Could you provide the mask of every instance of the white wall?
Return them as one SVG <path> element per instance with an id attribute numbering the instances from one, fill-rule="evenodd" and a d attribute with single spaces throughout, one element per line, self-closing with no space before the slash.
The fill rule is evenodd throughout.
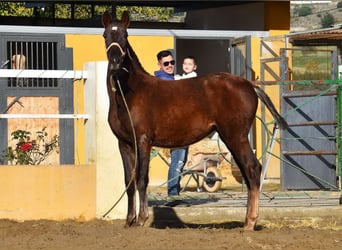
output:
<path id="1" fill-rule="evenodd" d="M 103 61 L 99 62 L 90 62 L 85 65 L 85 69 L 88 73 L 88 78 L 85 83 L 84 90 L 84 103 L 85 114 L 89 114 L 89 118 L 85 124 L 85 158 L 87 163 L 96 163 L 96 168 L 97 181 L 96 188 L 96 206 L 97 208 L 96 215 L 99 219 L 107 212 L 125 191 L 123 167 L 116 138 L 111 131 L 107 121 L 107 117 L 109 106 L 109 100 L 106 85 L 107 62 Z M 125 194 L 121 201 L 113 209 L 106 218 L 111 219 L 125 219 L 127 211 L 127 198 Z"/>

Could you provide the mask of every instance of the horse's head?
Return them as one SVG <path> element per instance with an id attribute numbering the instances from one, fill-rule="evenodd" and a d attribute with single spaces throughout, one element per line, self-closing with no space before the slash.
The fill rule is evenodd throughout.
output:
<path id="1" fill-rule="evenodd" d="M 129 25 L 129 15 L 126 10 L 122 15 L 121 21 L 113 20 L 111 16 L 108 12 L 104 13 L 102 17 L 102 23 L 105 29 L 103 36 L 105 40 L 106 52 L 109 64 L 111 70 L 116 71 L 120 69 L 124 58 L 126 54 L 127 46 L 128 42 L 127 39 L 128 35 L 127 32 L 127 28 Z"/>

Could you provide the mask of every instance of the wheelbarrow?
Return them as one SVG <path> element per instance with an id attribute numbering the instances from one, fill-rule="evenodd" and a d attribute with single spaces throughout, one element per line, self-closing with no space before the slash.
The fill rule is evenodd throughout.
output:
<path id="1" fill-rule="evenodd" d="M 192 159 L 188 161 L 182 172 L 183 178 L 185 178 L 190 175 L 181 191 L 184 191 L 187 187 L 191 179 L 194 179 L 196 183 L 198 192 L 202 192 L 204 188 L 208 192 L 216 192 L 221 188 L 222 184 L 222 180 L 226 179 L 226 177 L 222 177 L 219 166 L 224 157 L 221 153 L 214 154 L 210 153 L 198 153 L 192 156 Z"/>

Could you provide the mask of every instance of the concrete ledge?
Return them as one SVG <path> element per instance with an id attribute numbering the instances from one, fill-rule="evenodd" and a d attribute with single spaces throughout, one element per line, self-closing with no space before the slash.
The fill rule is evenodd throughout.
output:
<path id="1" fill-rule="evenodd" d="M 159 228 L 168 227 L 199 227 L 211 225 L 214 227 L 222 226 L 231 228 L 234 227 L 242 227 L 245 219 L 247 199 L 246 193 L 236 192 L 208 194 L 204 193 L 188 192 L 176 198 L 182 202 L 178 206 L 170 207 L 164 205 L 173 200 L 163 195 L 150 195 L 150 205 L 149 209 L 150 215 L 150 224 L 155 227 Z M 340 205 L 340 198 L 341 194 L 338 192 L 274 192 L 261 195 L 260 200 L 258 225 L 264 224 L 277 224 L 293 226 L 307 224 L 317 226 L 336 225 L 342 229 L 342 205 Z"/>
<path id="2" fill-rule="evenodd" d="M 150 216 L 148 225 L 158 228 L 164 228 L 168 227 L 172 228 L 195 227 L 218 227 L 231 228 L 242 227 L 245 219 L 246 207 L 240 207 L 229 208 L 217 207 L 211 208 L 205 207 L 149 207 Z M 321 227 L 334 226 L 342 229 L 342 206 L 337 206 L 335 207 L 320 207 L 304 208 L 300 207 L 294 208 L 260 208 L 260 216 L 257 223 L 257 226 L 268 225 L 288 226 L 293 227 L 300 226 Z"/>

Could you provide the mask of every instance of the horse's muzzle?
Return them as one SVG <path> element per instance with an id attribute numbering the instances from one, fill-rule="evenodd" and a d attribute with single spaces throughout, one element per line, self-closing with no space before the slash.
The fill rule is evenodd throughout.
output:
<path id="1" fill-rule="evenodd" d="M 120 68 L 121 64 L 119 63 L 113 63 L 111 62 L 109 63 L 110 67 L 110 71 L 118 71 Z"/>

